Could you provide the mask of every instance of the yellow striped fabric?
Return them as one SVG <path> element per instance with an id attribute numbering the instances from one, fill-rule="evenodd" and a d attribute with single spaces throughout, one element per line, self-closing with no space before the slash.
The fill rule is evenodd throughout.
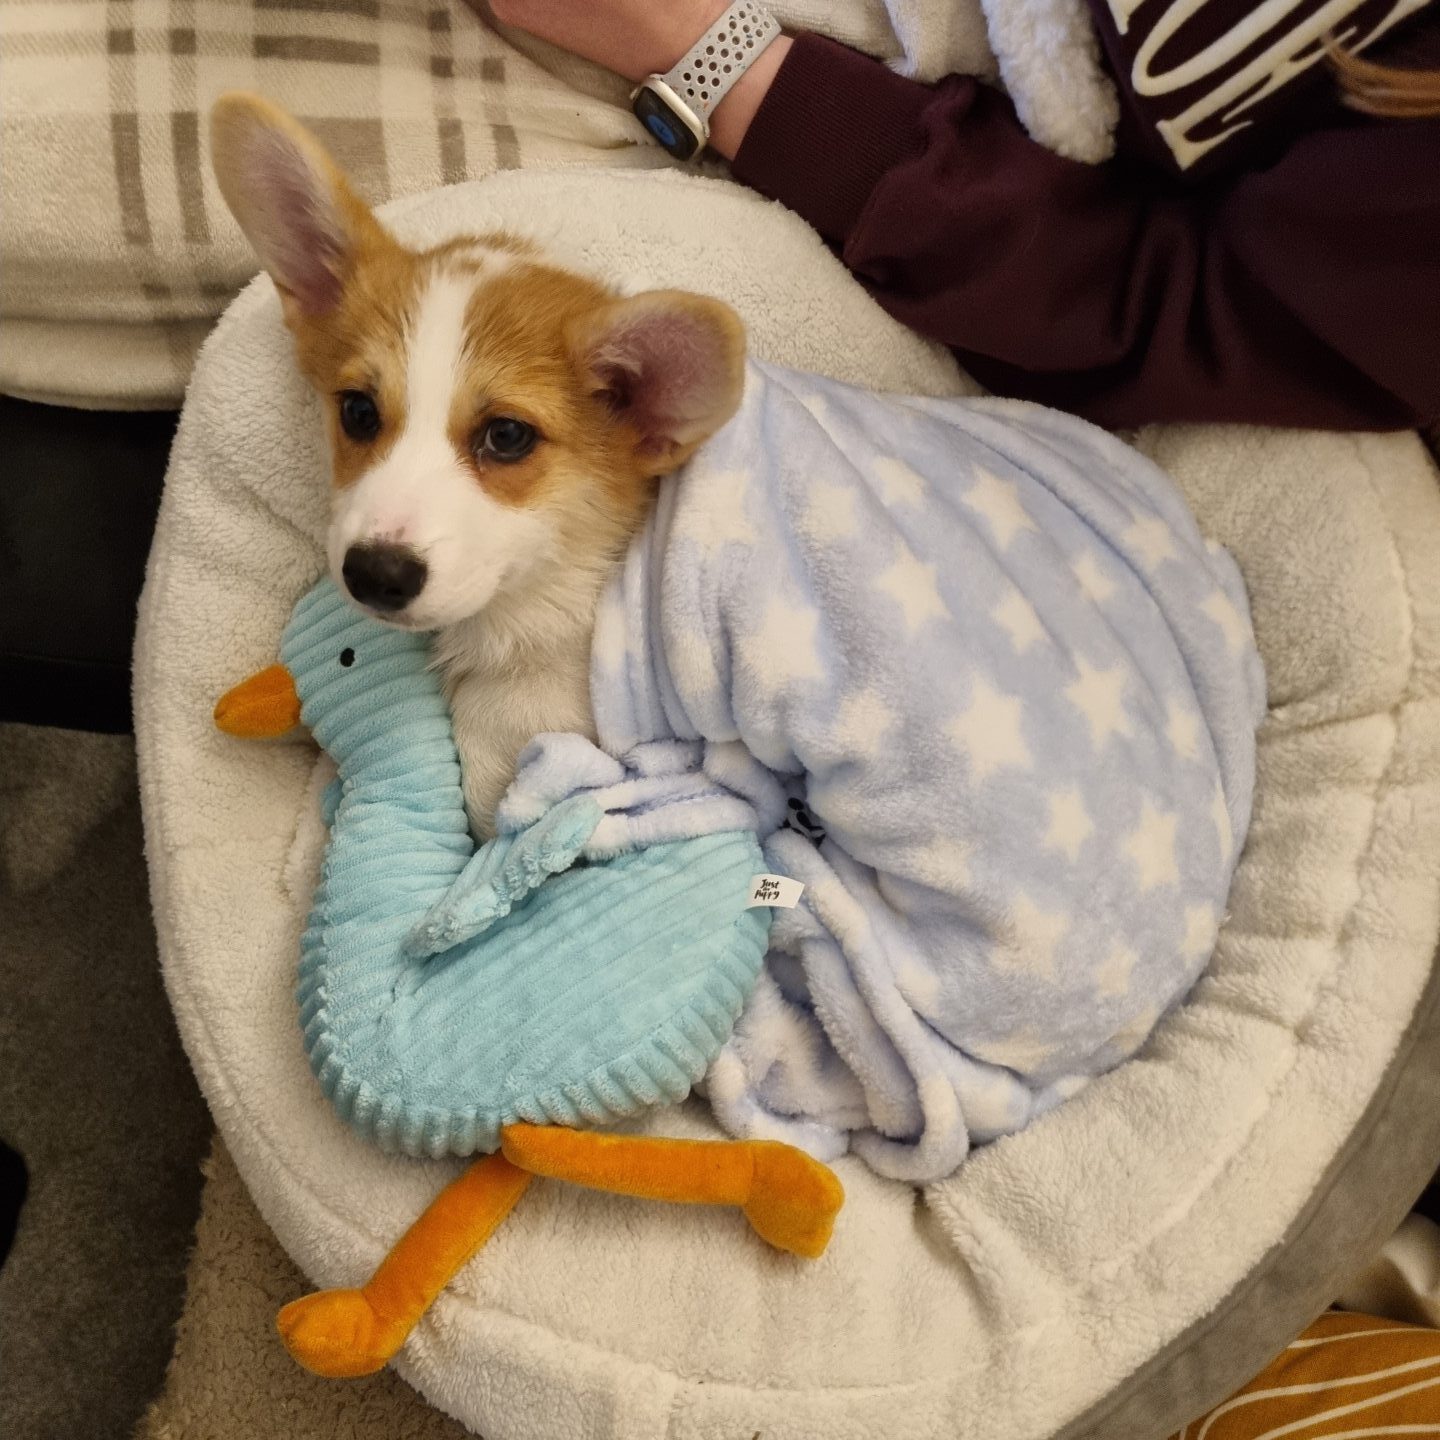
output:
<path id="1" fill-rule="evenodd" d="M 1440 1436 L 1440 1330 L 1412 1326 L 1366 1315 L 1333 1311 L 1322 1316 L 1241 1391 L 1179 1432 L 1173 1440 L 1367 1440 L 1371 1437 Z"/>

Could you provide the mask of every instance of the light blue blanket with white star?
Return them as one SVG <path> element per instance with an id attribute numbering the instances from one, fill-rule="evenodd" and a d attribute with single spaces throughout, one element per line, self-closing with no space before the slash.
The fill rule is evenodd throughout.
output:
<path id="1" fill-rule="evenodd" d="M 601 603 L 591 677 L 599 747 L 576 736 L 542 736 L 526 754 L 498 821 L 518 829 L 577 791 L 596 795 L 607 812 L 589 847 L 596 856 L 717 829 L 754 828 L 772 868 L 806 886 L 796 908 L 776 911 L 767 965 L 734 1034 L 707 1077 L 707 1095 L 723 1125 L 739 1135 L 788 1139 L 827 1159 L 851 1147 L 882 1173 L 919 1182 L 951 1173 L 974 1143 L 1015 1131 L 1135 1051 L 1208 963 L 1249 818 L 1264 681 L 1241 578 L 1228 554 L 1203 539 L 1173 483 L 1141 455 L 1099 430 L 1057 412 L 1011 401 L 896 399 L 753 363 L 741 412 L 663 487 L 657 508 Z"/>

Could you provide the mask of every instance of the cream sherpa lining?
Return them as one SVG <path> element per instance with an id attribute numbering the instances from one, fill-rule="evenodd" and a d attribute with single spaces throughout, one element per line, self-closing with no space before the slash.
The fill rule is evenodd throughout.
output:
<path id="1" fill-rule="evenodd" d="M 1427 981 L 1440 915 L 1440 505 L 1433 466 L 1413 436 L 1338 437 L 1229 428 L 1172 428 L 1142 436 L 1144 448 L 1177 477 L 1206 528 L 1244 568 L 1272 689 L 1252 831 L 1216 960 L 1194 997 L 1141 1054 L 1024 1134 L 986 1149 L 922 1199 L 842 1161 L 849 1199 L 829 1255 L 810 1267 L 764 1252 L 733 1218 L 539 1185 L 416 1332 L 398 1368 L 434 1402 L 492 1440 L 540 1437 L 903 1436 L 1041 1440 L 1097 1405 L 1249 1281 L 1315 1199 L 1379 1087 Z M 317 408 L 295 375 L 269 283 L 258 283 L 231 311 L 201 357 L 178 437 L 141 616 L 135 685 L 142 782 L 161 953 L 184 1039 L 236 1165 L 283 1244 L 317 1284 L 355 1283 L 453 1170 L 387 1158 L 358 1142 L 332 1114 L 305 1066 L 291 997 L 306 882 L 321 839 L 306 797 L 315 757 L 305 745 L 243 746 L 213 732 L 208 711 L 219 691 L 270 659 L 290 604 L 318 571 L 326 498 Z M 887 320 L 800 222 L 723 181 L 572 173 L 508 175 L 396 206 L 393 220 L 412 239 L 500 225 L 555 234 L 567 259 L 632 281 L 712 290 L 737 304 L 760 356 L 893 390 L 953 394 L 963 386 L 948 356 Z M 670 1133 L 712 1133 L 694 1105 L 652 1119 Z M 1231 1349 L 1264 1343 L 1234 1326 Z M 1409 1115 L 1421 1144 L 1433 1116 Z M 1352 1266 L 1337 1239 L 1336 1282 Z"/>

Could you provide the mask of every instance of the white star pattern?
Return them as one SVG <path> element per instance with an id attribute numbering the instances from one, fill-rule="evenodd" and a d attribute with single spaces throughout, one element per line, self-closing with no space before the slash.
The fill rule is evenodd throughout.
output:
<path id="1" fill-rule="evenodd" d="M 893 417 L 859 390 L 750 367 L 750 423 L 722 429 L 665 497 L 642 546 L 629 550 L 619 616 L 596 615 L 597 722 L 655 793 L 655 803 L 613 818 L 648 835 L 663 805 L 678 827 L 727 820 L 738 795 L 780 813 L 789 794 L 801 795 L 826 833 L 828 864 L 796 870 L 810 887 L 801 910 L 780 913 L 764 972 L 806 1019 L 765 1033 L 774 1056 L 747 1049 L 725 1104 L 781 1095 L 788 1115 L 869 1123 L 853 1105 L 856 1076 L 875 1074 L 874 1027 L 840 1034 L 799 1002 L 808 981 L 800 955 L 831 939 L 844 949 L 858 993 L 856 1020 L 889 1003 L 934 1039 L 868 1093 L 885 1132 L 900 1134 L 919 1101 L 924 1126 L 951 1116 L 957 1145 L 1019 1129 L 1142 1044 L 1226 933 L 1226 880 L 1246 837 L 1216 796 L 1214 822 L 1228 865 L 1205 828 L 1217 775 L 1242 803 L 1249 793 L 1248 748 L 1235 766 L 1218 736 L 1245 733 L 1257 676 L 1247 604 L 1229 559 L 1209 560 L 1185 512 L 1151 490 L 1147 465 L 1111 455 L 1111 504 L 1095 511 L 1085 472 L 1098 462 L 1085 434 L 1017 411 L 1016 460 L 970 435 L 964 413 L 940 402 Z M 631 751 L 632 730 L 652 720 L 680 733 L 676 743 Z"/>
<path id="2" fill-rule="evenodd" d="M 812 1060 L 810 1053 L 816 1048 L 807 1027 L 794 1012 L 785 1007 L 771 986 L 756 987 L 756 1003 L 746 1012 L 747 1042 L 766 1057 L 785 1057 L 787 1062 L 797 1068 Z"/>
<path id="3" fill-rule="evenodd" d="M 920 561 L 908 548 L 903 546 L 900 556 L 875 582 L 876 588 L 898 602 L 903 610 L 906 629 L 911 636 L 915 635 L 928 619 L 947 620 L 951 615 L 938 592 L 937 565 Z"/>
<path id="4" fill-rule="evenodd" d="M 1027 895 L 1022 895 L 1013 908 L 1004 943 L 995 947 L 994 964 L 1003 971 L 1052 981 L 1056 976 L 1055 951 L 1069 928 L 1069 920 L 1064 914 L 1041 911 Z"/>
<path id="5" fill-rule="evenodd" d="M 940 1130 L 958 1123 L 960 1118 L 959 1103 L 953 1086 L 943 1074 L 926 1076 L 919 1086 L 919 1098 L 926 1117 L 927 1128 L 931 1127 Z"/>
<path id="6" fill-rule="evenodd" d="M 1160 1013 L 1158 1007 L 1150 1006 L 1142 1010 L 1113 1035 L 1112 1041 L 1125 1056 L 1131 1055 L 1143 1045 L 1150 1035 L 1159 1019 Z"/>
<path id="7" fill-rule="evenodd" d="M 1228 863 L 1233 853 L 1234 845 L 1234 837 L 1227 805 L 1220 783 L 1217 780 L 1212 797 L 1211 816 L 1216 827 L 1223 861 Z"/>
<path id="8" fill-rule="evenodd" d="M 1114 593 L 1115 585 L 1101 567 L 1093 551 L 1087 550 L 1072 565 L 1072 570 L 1083 594 L 1096 605 L 1101 605 Z"/>
<path id="9" fill-rule="evenodd" d="M 701 471 L 687 476 L 687 505 L 681 509 L 685 522 L 676 535 L 696 545 L 704 552 L 713 553 L 729 543 L 755 545 L 758 536 L 746 513 L 745 500 L 749 482 L 747 472 L 740 470 Z"/>
<path id="10" fill-rule="evenodd" d="M 1124 708 L 1123 697 L 1128 677 L 1123 663 L 1104 670 L 1097 669 L 1082 657 L 1076 657 L 1080 677 L 1065 688 L 1064 695 L 1086 718 L 1090 727 L 1092 743 L 1098 751 L 1113 734 L 1129 737 L 1133 733 L 1130 719 Z"/>
<path id="11" fill-rule="evenodd" d="M 872 464 L 872 472 L 879 487 L 881 496 L 887 507 L 893 509 L 905 506 L 918 506 L 923 503 L 925 492 L 925 482 L 917 472 L 903 461 L 892 457 L 880 457 Z"/>
<path id="12" fill-rule="evenodd" d="M 1250 629 L 1230 598 L 1217 588 L 1206 600 L 1201 607 L 1203 613 L 1219 626 L 1224 636 L 1227 646 L 1232 653 L 1238 653 L 1245 643 Z"/>
<path id="13" fill-rule="evenodd" d="M 925 846 L 908 853 L 908 869 L 918 882 L 940 891 L 954 893 L 970 883 L 969 863 L 974 849 L 961 839 L 942 834 Z"/>
<path id="14" fill-rule="evenodd" d="M 1050 814 L 1049 827 L 1043 843 L 1047 849 L 1055 849 L 1065 854 L 1072 864 L 1077 861 L 1084 843 L 1095 830 L 1078 787 L 1072 787 L 1049 796 Z"/>
<path id="15" fill-rule="evenodd" d="M 624 608 L 619 602 L 606 599 L 599 607 L 592 639 L 592 660 L 607 674 L 618 675 L 624 666 L 627 650 L 627 640 Z"/>
<path id="16" fill-rule="evenodd" d="M 1178 818 L 1174 813 L 1157 810 L 1148 797 L 1144 800 L 1139 826 L 1125 840 L 1124 851 L 1134 862 L 1139 873 L 1139 889 L 1143 892 L 1165 885 L 1178 883 L 1179 877 L 1175 854 L 1175 846 Z"/>
<path id="17" fill-rule="evenodd" d="M 873 757 L 880 753 L 880 741 L 899 718 L 876 690 L 847 695 L 841 706 L 834 731 L 834 740 L 838 748 L 848 755 L 859 757 Z"/>
<path id="18" fill-rule="evenodd" d="M 1195 760 L 1198 754 L 1199 718 L 1194 709 L 1179 700 L 1170 700 L 1168 708 L 1167 738 L 1177 757 L 1188 760 Z"/>
<path id="19" fill-rule="evenodd" d="M 1035 530 L 1034 522 L 1020 501 L 1017 488 L 1013 483 L 1005 481 L 983 469 L 978 469 L 976 484 L 962 497 L 965 504 L 987 519 L 1001 551 L 1006 551 L 1020 531 Z"/>
<path id="20" fill-rule="evenodd" d="M 689 695 L 702 694 L 713 688 L 719 679 L 710 638 L 701 627 L 693 627 L 672 635 L 666 652 L 672 676 L 680 693 Z"/>
<path id="21" fill-rule="evenodd" d="M 1033 762 L 1022 733 L 1023 703 L 1020 698 L 997 691 L 985 681 L 976 679 L 969 707 L 949 727 L 949 735 L 967 757 L 977 780 L 983 780 L 1003 767 L 1029 769 Z"/>
<path id="22" fill-rule="evenodd" d="M 1029 1092 L 1014 1076 L 1004 1072 L 993 1062 L 981 1074 L 968 1077 L 961 1095 L 965 1119 L 973 1134 L 980 1132 L 991 1134 L 1006 1133 L 1021 1126 L 1029 1110 Z"/>
<path id="23" fill-rule="evenodd" d="M 800 404 L 822 428 L 828 428 L 829 408 L 826 398 L 818 393 L 812 393 L 800 397 Z"/>
<path id="24" fill-rule="evenodd" d="M 1123 944 L 1115 944 L 1094 974 L 1098 995 L 1109 998 L 1119 997 L 1129 992 L 1132 974 L 1139 957 L 1134 949 Z"/>
<path id="25" fill-rule="evenodd" d="M 1124 539 L 1139 555 L 1141 563 L 1147 573 L 1154 573 L 1165 560 L 1175 558 L 1173 535 L 1167 523 L 1159 515 L 1136 520 L 1125 534 Z"/>
<path id="26" fill-rule="evenodd" d="M 934 1013 L 941 997 L 942 983 L 940 974 L 934 970 L 920 966 L 908 957 L 896 969 L 896 984 L 905 1000 L 915 1009 L 924 1013 Z"/>
<path id="27" fill-rule="evenodd" d="M 1032 1072 L 1045 1064 L 1054 1051 L 1054 1042 L 1028 1026 L 1000 1040 L 987 1042 L 975 1047 L 977 1055 L 995 1064 L 1002 1065 L 1021 1074 Z"/>
<path id="28" fill-rule="evenodd" d="M 814 484 L 808 493 L 805 512 L 798 523 L 802 533 L 820 544 L 826 544 L 850 537 L 857 533 L 858 523 L 856 512 L 857 493 L 851 486 L 831 482 L 821 481 Z"/>
<path id="29" fill-rule="evenodd" d="M 1185 913 L 1186 928 L 1181 950 L 1183 958 L 1191 964 L 1208 959 L 1213 950 L 1218 929 L 1218 923 L 1215 909 L 1210 905 L 1187 906 Z"/>
<path id="30" fill-rule="evenodd" d="M 747 666 L 753 673 L 759 688 L 770 694 L 778 694 L 796 681 L 824 678 L 816 646 L 819 616 L 811 606 L 777 598 L 768 603 L 759 628 L 748 637 L 742 651 Z"/>
<path id="31" fill-rule="evenodd" d="M 1005 630 L 1016 653 L 1022 655 L 1046 633 L 1032 605 L 1018 590 L 1012 589 L 1006 597 L 992 612 L 991 618 Z"/>

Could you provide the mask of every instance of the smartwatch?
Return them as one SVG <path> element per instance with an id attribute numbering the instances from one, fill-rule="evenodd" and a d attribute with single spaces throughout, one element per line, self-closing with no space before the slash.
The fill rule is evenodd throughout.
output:
<path id="1" fill-rule="evenodd" d="M 778 22 L 755 0 L 736 0 L 668 73 L 649 75 L 631 94 L 631 106 L 637 118 L 654 139 L 675 158 L 684 161 L 698 157 L 709 139 L 709 116 L 739 78 L 781 32 Z"/>

